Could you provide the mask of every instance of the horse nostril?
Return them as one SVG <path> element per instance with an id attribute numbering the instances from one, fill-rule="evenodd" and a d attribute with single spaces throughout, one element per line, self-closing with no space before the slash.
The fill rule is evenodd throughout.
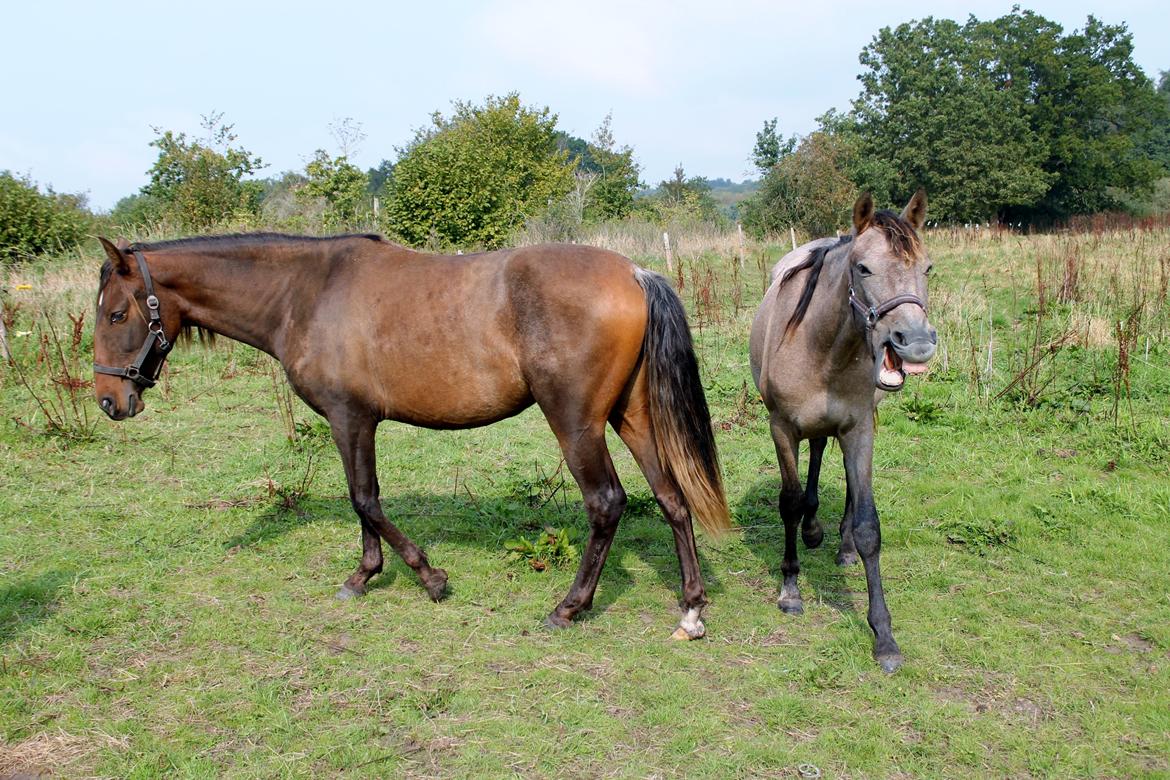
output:
<path id="1" fill-rule="evenodd" d="M 103 410 L 107 413 L 111 411 L 113 403 L 111 398 L 109 396 L 105 396 L 100 399 L 100 405 Z"/>
<path id="2" fill-rule="evenodd" d="M 903 346 L 907 344 L 905 333 L 901 331 L 894 331 L 892 334 L 894 340 L 896 344 Z"/>
<path id="3" fill-rule="evenodd" d="M 938 338 L 937 330 L 932 328 L 929 333 L 930 340 L 932 344 L 937 344 Z"/>

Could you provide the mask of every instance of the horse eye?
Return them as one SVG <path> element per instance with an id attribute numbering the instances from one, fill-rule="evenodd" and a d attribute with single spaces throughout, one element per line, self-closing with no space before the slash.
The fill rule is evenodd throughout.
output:
<path id="1" fill-rule="evenodd" d="M 863 276 L 871 276 L 872 272 L 866 265 L 862 264 L 858 264 L 857 268 L 859 273 Z"/>
<path id="2" fill-rule="evenodd" d="M 125 320 L 126 314 L 124 311 L 115 311 L 110 316 L 110 320 L 111 324 L 116 324 L 124 320 Z"/>
<path id="3" fill-rule="evenodd" d="M 929 275 L 933 269 L 933 265 L 928 265 L 930 266 L 927 266 L 923 273 L 925 274 L 923 275 Z"/>

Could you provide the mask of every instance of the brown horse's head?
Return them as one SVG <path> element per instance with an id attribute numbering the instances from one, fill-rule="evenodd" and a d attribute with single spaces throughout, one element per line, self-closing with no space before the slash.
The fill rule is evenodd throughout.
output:
<path id="1" fill-rule="evenodd" d="M 866 326 L 875 360 L 875 383 L 880 390 L 893 391 L 901 389 L 906 373 L 922 373 L 936 351 L 937 331 L 929 324 L 926 308 L 928 300 L 927 282 L 932 263 L 918 235 L 925 221 L 926 195 L 920 188 L 900 215 L 888 210 L 875 211 L 872 198 L 868 193 L 862 195 L 855 204 L 853 214 L 855 236 L 850 250 L 851 304 Z"/>
<path id="2" fill-rule="evenodd" d="M 108 256 L 101 270 L 94 330 L 95 397 L 104 412 L 114 420 L 123 420 L 143 411 L 142 391 L 154 384 L 171 344 L 166 334 L 177 332 L 176 309 L 148 295 L 142 270 L 128 244 L 120 239 L 116 245 L 104 238 L 99 238 Z"/>

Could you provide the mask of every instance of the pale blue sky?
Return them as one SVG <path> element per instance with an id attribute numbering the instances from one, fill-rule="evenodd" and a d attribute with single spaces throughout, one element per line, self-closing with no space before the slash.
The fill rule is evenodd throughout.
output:
<path id="1" fill-rule="evenodd" d="M 680 161 L 691 175 L 739 179 L 751 173 L 748 156 L 764 119 L 778 115 L 783 132 L 808 132 L 827 108 L 846 109 L 859 90 L 857 56 L 879 28 L 930 15 L 965 20 L 970 13 L 984 20 L 1010 12 L 1012 1 L 838 2 L 693 1 L 556 3 L 551 0 L 493 0 L 443 3 L 273 2 L 8 2 L 0 12 L 0 165 L 64 192 L 88 191 L 93 207 L 106 208 L 143 185 L 154 158 L 152 126 L 200 134 L 200 115 L 219 110 L 236 128 L 240 143 L 269 163 L 262 176 L 302 167 L 316 147 L 337 152 L 328 125 L 347 116 L 361 122 L 367 137 L 353 158 L 363 169 L 395 154 L 434 110 L 448 110 L 453 99 L 481 101 L 484 96 L 518 90 L 525 103 L 551 107 L 564 130 L 587 138 L 609 111 L 616 141 L 633 146 L 648 184 L 666 178 Z M 1170 68 L 1170 26 L 1163 3 L 1117 0 L 1108 3 L 1046 0 L 1021 4 L 1073 30 L 1091 13 L 1109 23 L 1127 23 L 1135 42 L 1135 60 L 1151 78 Z"/>

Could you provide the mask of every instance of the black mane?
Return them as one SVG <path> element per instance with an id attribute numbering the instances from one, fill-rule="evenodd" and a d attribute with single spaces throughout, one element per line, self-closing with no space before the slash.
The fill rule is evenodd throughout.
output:
<path id="1" fill-rule="evenodd" d="M 154 242 L 139 242 L 131 245 L 128 250 L 151 251 L 178 248 L 197 248 L 202 247 L 227 248 L 254 246 L 274 242 L 329 242 L 350 239 L 363 239 L 386 244 L 384 237 L 378 234 L 348 234 L 320 237 L 268 232 L 256 232 L 193 237 Z"/>

